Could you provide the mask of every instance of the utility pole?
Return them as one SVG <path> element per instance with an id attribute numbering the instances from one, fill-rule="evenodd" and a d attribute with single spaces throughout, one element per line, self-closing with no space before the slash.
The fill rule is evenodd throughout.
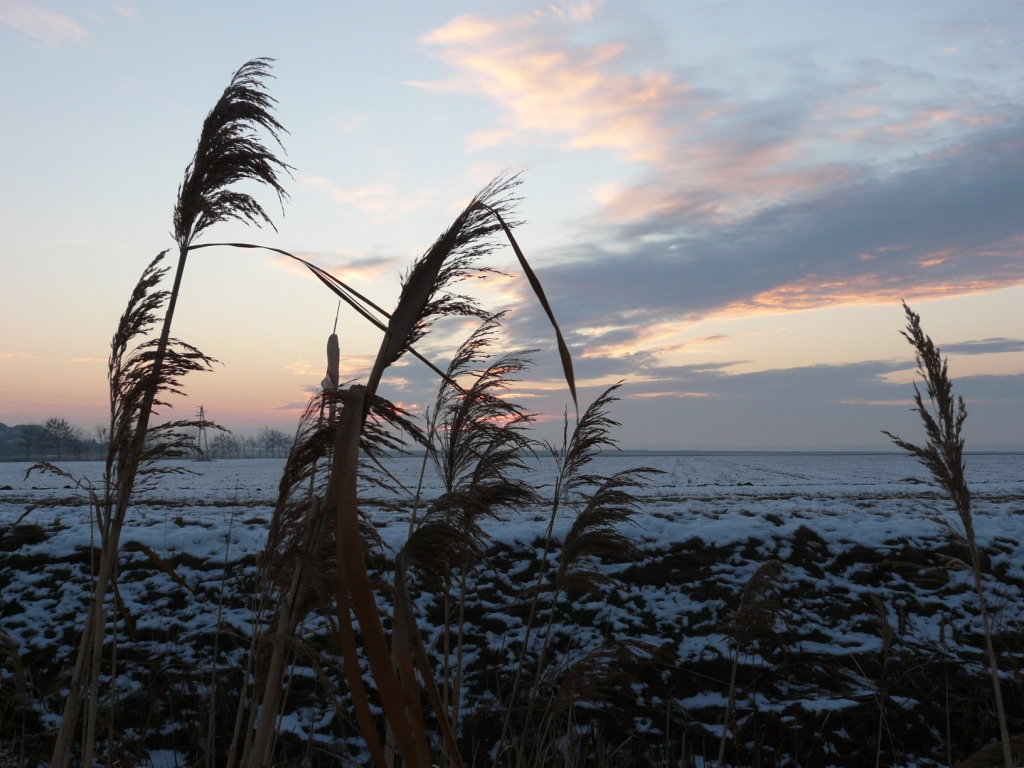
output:
<path id="1" fill-rule="evenodd" d="M 196 445 L 197 461 L 210 461 L 206 424 L 206 420 L 204 408 L 201 404 L 198 409 L 197 417 L 199 422 L 198 432 Z"/>

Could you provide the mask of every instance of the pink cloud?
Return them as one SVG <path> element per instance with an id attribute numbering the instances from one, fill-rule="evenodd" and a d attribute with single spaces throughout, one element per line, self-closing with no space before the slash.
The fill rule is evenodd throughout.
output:
<path id="1" fill-rule="evenodd" d="M 309 177 L 302 179 L 303 185 L 324 190 L 328 196 L 337 201 L 351 205 L 362 212 L 374 215 L 380 218 L 387 218 L 416 208 L 425 204 L 430 196 L 427 192 L 411 199 L 400 196 L 394 184 L 384 181 L 353 188 L 339 187 L 329 180 L 318 177 Z"/>
<path id="2" fill-rule="evenodd" d="M 83 43 L 89 35 L 85 29 L 68 17 L 37 5 L 19 0 L 0 0 L 0 22 L 23 32 L 39 44 L 52 47 L 64 42 Z"/>
<path id="3" fill-rule="evenodd" d="M 455 79 L 439 82 L 418 82 L 417 87 L 442 92 L 471 92 L 492 99 L 505 110 L 497 126 L 470 136 L 470 148 L 488 147 L 533 132 L 559 135 L 565 149 L 612 149 L 637 162 L 657 162 L 664 159 L 679 128 L 663 118 L 664 109 L 683 103 L 702 104 L 702 100 L 687 83 L 677 82 L 664 72 L 648 71 L 635 76 L 612 74 L 612 68 L 627 46 L 618 42 L 573 47 L 558 36 L 559 28 L 576 19 L 590 19 L 593 9 L 584 14 L 553 13 L 549 16 L 526 15 L 493 23 L 470 15 L 461 16 L 425 36 L 421 41 L 438 51 L 438 55 L 459 72 Z"/>
<path id="4" fill-rule="evenodd" d="M 611 184 L 599 185 L 594 191 L 605 221 L 630 221 L 661 213 L 684 212 L 715 217 L 745 215 L 782 199 L 850 179 L 851 170 L 815 160 L 809 146 L 818 125 L 765 141 L 748 128 L 747 123 L 756 121 L 749 107 L 682 79 L 677 72 L 651 68 L 635 73 L 623 73 L 625 59 L 635 53 L 626 40 L 579 44 L 570 39 L 574 22 L 567 14 L 527 14 L 496 22 L 469 15 L 460 16 L 421 39 L 455 70 L 454 78 L 439 82 L 418 82 L 418 87 L 444 93 L 473 93 L 495 102 L 502 111 L 493 125 L 468 137 L 469 150 L 477 150 L 507 142 L 552 139 L 566 151 L 605 150 L 646 167 L 650 177 L 640 188 Z"/>
<path id="5" fill-rule="evenodd" d="M 920 262 L 916 266 L 931 267 L 953 262 L 953 266 L 973 264 L 973 269 L 956 270 L 952 275 L 934 275 L 919 269 L 900 269 L 833 278 L 812 274 L 728 305 L 722 310 L 723 314 L 746 315 L 812 309 L 841 304 L 890 304 L 905 300 L 934 299 L 993 291 L 1024 282 L 1024 261 L 1010 249 L 995 252 L 956 253 L 945 251 L 933 258 Z M 986 256 L 997 257 L 987 264 L 983 261 Z M 972 270 L 978 276 L 971 278 L 964 274 Z"/>
<path id="6" fill-rule="evenodd" d="M 421 42 L 454 70 L 451 79 L 413 84 L 438 93 L 471 93 L 493 102 L 500 109 L 492 125 L 467 137 L 468 150 L 476 151 L 511 142 L 551 142 L 566 151 L 606 150 L 642 167 L 643 184 L 604 182 L 591 190 L 602 211 L 596 218 L 607 224 L 628 224 L 668 216 L 728 223 L 794 199 L 808 199 L 862 178 L 884 146 L 888 160 L 918 156 L 929 142 L 940 142 L 952 132 L 995 118 L 973 102 L 954 100 L 941 106 L 895 101 L 881 82 L 855 80 L 798 94 L 785 94 L 756 101 L 701 87 L 695 77 L 670 69 L 632 65 L 643 54 L 638 45 L 620 33 L 600 42 L 579 42 L 579 26 L 598 20 L 595 5 L 584 8 L 560 6 L 500 19 L 471 14 L 459 16 L 421 38 Z"/>

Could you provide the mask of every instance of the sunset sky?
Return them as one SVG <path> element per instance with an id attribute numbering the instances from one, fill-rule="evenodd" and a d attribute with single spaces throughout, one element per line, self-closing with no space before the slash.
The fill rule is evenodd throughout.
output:
<path id="1" fill-rule="evenodd" d="M 276 58 L 271 86 L 293 175 L 283 215 L 273 198 L 259 191 L 279 230 L 215 226 L 204 241 L 243 239 L 302 253 L 390 309 L 397 300 L 400 276 L 487 181 L 504 170 L 523 171 L 518 238 L 545 287 L 574 356 L 582 402 L 625 378 L 616 414 L 624 447 L 662 449 L 888 449 L 881 428 L 920 438 L 910 407 L 915 361 L 902 337 L 901 297 L 922 314 L 925 329 L 949 356 L 950 371 L 968 404 L 967 439 L 974 449 L 1024 449 L 1024 5 L 1002 2 L 611 2 L 551 3 L 79 2 L 0 0 L 0 421 L 10 426 L 61 415 L 88 430 L 107 419 L 105 366 L 111 332 L 148 260 L 173 244 L 169 234 L 174 196 L 206 115 L 239 65 L 259 55 Z M 280 258 L 209 248 L 189 257 L 174 333 L 221 361 L 214 372 L 193 377 L 175 411 L 187 415 L 202 403 L 209 417 L 237 431 L 272 424 L 290 430 L 325 369 L 325 345 L 338 303 L 321 285 Z M 546 320 L 507 247 L 489 264 L 507 273 L 473 287 L 488 308 L 506 308 L 506 346 L 538 348 L 537 366 L 514 390 L 538 416 L 538 433 L 551 438 L 569 401 Z M 344 379 L 365 376 L 380 334 L 343 307 L 339 321 Z M 412 359 L 391 370 L 386 393 L 415 412 L 432 403 L 436 376 Z M 443 367 L 467 327 L 448 324 L 422 343 L 422 351 Z"/>

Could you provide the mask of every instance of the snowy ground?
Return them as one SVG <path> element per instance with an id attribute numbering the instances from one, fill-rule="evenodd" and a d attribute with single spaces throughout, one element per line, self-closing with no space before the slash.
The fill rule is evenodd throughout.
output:
<path id="1" fill-rule="evenodd" d="M 872 765 L 881 729 L 885 764 L 945 764 L 948 714 L 955 761 L 996 733 L 981 655 L 980 618 L 969 572 L 947 569 L 941 555 L 966 557 L 936 519 L 952 515 L 915 461 L 898 455 L 691 454 L 600 457 L 592 470 L 605 474 L 643 464 L 663 471 L 646 490 L 633 532 L 645 554 L 637 563 L 606 563 L 602 567 L 621 581 L 597 599 L 583 595 L 559 606 L 554 645 L 567 659 L 609 639 L 639 638 L 664 650 L 665 657 L 636 674 L 629 722 L 616 726 L 637 736 L 647 753 L 714 761 L 728 686 L 730 648 L 719 626 L 757 565 L 776 558 L 786 564 L 782 599 L 788 650 L 768 657 L 741 655 L 737 701 L 739 749 L 728 760 L 742 765 Z M 250 629 L 252 579 L 270 518 L 282 459 L 187 463 L 195 475 L 171 476 L 139 496 L 122 540 L 120 590 L 128 620 L 119 627 L 119 701 L 141 701 L 161 685 L 166 694 L 152 694 L 146 726 L 124 717 L 126 736 L 146 744 L 134 759 L 169 765 L 196 753 L 195 721 L 211 661 L 217 613 L 243 637 Z M 0 624 L 14 639 L 32 678 L 38 750 L 59 712 L 61 673 L 81 621 L 96 537 L 81 490 L 54 475 L 23 477 L 28 464 L 0 463 L 0 509 Z M 1001 654 L 1005 697 L 1017 732 L 1024 731 L 1024 690 L 1018 668 L 1024 649 L 1024 455 L 968 455 L 977 537 L 985 553 L 985 585 Z M 487 525 L 494 543 L 487 565 L 472 582 L 465 712 L 487 699 L 497 669 L 510 668 L 525 625 L 520 592 L 530 576 L 547 520 L 545 508 Z M 284 723 L 298 737 L 327 745 L 341 737 L 329 709 L 297 704 Z M 409 528 L 407 512 L 375 512 L 373 522 L 391 549 L 401 546 Z M 415 489 L 422 461 L 404 457 L 388 467 L 405 486 Z M 896 636 L 886 661 L 872 595 L 879 597 Z M 223 640 L 217 660 L 227 670 L 243 658 L 242 644 Z M 419 600 L 427 644 L 438 634 L 431 598 Z M 540 461 L 533 482 L 542 495 L 551 492 L 551 463 Z M 170 563 L 191 593 L 154 565 L 140 544 Z M 98 482 L 102 466 L 86 462 L 65 465 L 73 473 Z M 437 485 L 428 472 L 424 496 L 437 495 Z M 572 520 L 556 525 L 559 540 Z M 12 737 L 4 732 L 0 756 Z"/>

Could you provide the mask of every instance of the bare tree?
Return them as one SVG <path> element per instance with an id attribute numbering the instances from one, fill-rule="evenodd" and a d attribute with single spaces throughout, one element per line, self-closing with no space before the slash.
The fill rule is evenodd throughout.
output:
<path id="1" fill-rule="evenodd" d="M 287 453 L 290 441 L 287 435 L 279 429 L 266 426 L 257 433 L 257 439 L 260 449 L 264 452 L 267 457 L 278 457 L 279 455 Z"/>
<path id="2" fill-rule="evenodd" d="M 102 424 L 96 424 L 94 427 L 95 441 L 97 445 L 98 457 L 102 458 L 106 451 L 107 445 L 109 438 L 109 427 Z"/>
<path id="3" fill-rule="evenodd" d="M 76 460 L 79 460 L 85 447 L 85 433 L 80 427 L 72 427 L 69 437 L 69 444 Z"/>
<path id="4" fill-rule="evenodd" d="M 272 437 L 275 455 L 279 455 L 286 456 L 290 449 L 293 440 L 284 432 L 276 428 L 272 430 Z"/>
<path id="5" fill-rule="evenodd" d="M 26 460 L 30 460 L 33 446 L 43 443 L 44 431 L 42 426 L 33 424 L 21 425 L 17 426 L 18 436 L 18 442 L 26 449 Z"/>
<path id="6" fill-rule="evenodd" d="M 235 438 L 229 433 L 220 433 L 215 436 L 211 443 L 211 453 L 217 454 L 221 458 L 229 458 L 233 453 L 237 458 L 238 450 L 238 444 Z"/>
<path id="7" fill-rule="evenodd" d="M 45 440 L 55 446 L 58 460 L 62 458 L 61 451 L 62 446 L 69 444 L 74 439 L 75 433 L 75 429 L 66 419 L 54 417 L 49 419 L 44 423 L 43 428 L 45 432 Z"/>

